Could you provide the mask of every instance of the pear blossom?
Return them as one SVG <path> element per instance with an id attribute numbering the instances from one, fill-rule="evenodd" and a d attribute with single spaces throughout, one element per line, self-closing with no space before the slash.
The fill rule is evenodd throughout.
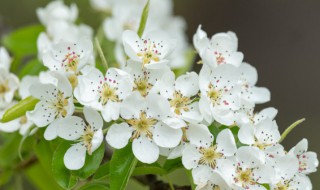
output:
<path id="1" fill-rule="evenodd" d="M 175 80 L 174 72 L 168 72 L 163 75 L 162 79 L 160 82 L 160 94 L 164 97 L 168 99 L 170 103 L 171 110 L 177 120 L 185 126 L 187 125 L 184 121 L 196 123 L 201 122 L 203 118 L 200 112 L 199 107 L 199 103 L 193 100 L 199 91 L 198 76 L 195 72 L 188 73 L 179 77 Z"/>
<path id="2" fill-rule="evenodd" d="M 278 110 L 272 107 L 269 107 L 264 109 L 259 112 L 255 112 L 251 109 L 247 110 L 248 109 L 244 109 L 236 111 L 236 124 L 240 127 L 244 126 L 245 125 L 249 125 L 254 126 L 268 118 L 269 119 L 274 120 L 278 112 Z"/>
<path id="3" fill-rule="evenodd" d="M 194 46 L 198 52 L 204 63 L 212 68 L 216 67 L 223 64 L 230 64 L 239 67 L 242 62 L 243 58 L 243 54 L 237 51 L 238 45 L 238 40 L 234 32 L 218 33 L 212 36 L 211 39 L 208 38 L 206 33 L 201 28 L 200 24 L 196 33 L 193 37 Z"/>
<path id="4" fill-rule="evenodd" d="M 236 153 L 237 149 L 233 135 L 229 129 L 225 129 L 219 133 L 216 140 L 216 144 L 213 145 L 213 141 L 214 139 L 212 135 L 210 139 L 206 139 L 209 141 L 204 141 L 205 139 L 201 140 L 197 145 L 190 144 L 183 150 L 182 157 L 182 163 L 186 169 L 193 169 L 199 166 L 206 166 L 213 169 L 219 168 L 219 164 L 222 160 L 232 156 Z"/>
<path id="5" fill-rule="evenodd" d="M 306 139 L 302 139 L 297 145 L 290 150 L 289 154 L 293 154 L 294 155 L 298 158 L 299 164 L 299 173 L 304 174 L 308 174 L 312 173 L 316 171 L 319 164 L 319 162 L 317 158 L 317 154 L 315 152 L 307 151 L 308 149 L 308 140 Z"/>
<path id="6" fill-rule="evenodd" d="M 237 85 L 237 82 L 239 78 L 239 72 L 234 66 L 226 64 L 228 65 L 221 65 L 213 70 L 211 70 L 208 66 L 204 65 L 201 70 L 199 76 L 199 86 L 201 93 L 199 103 L 200 111 L 207 122 L 210 123 L 215 120 L 222 124 L 229 125 L 234 124 L 235 120 L 235 112 L 240 108 L 240 104 L 239 89 Z"/>
<path id="7" fill-rule="evenodd" d="M 254 106 L 255 104 L 259 104 L 267 102 L 270 100 L 270 92 L 267 88 L 261 87 L 257 87 L 255 86 L 257 82 L 258 76 L 257 78 L 257 73 L 256 69 L 252 66 L 246 63 L 242 63 L 239 67 L 240 73 L 240 78 L 238 82 L 241 87 L 240 98 L 241 96 L 242 100 L 247 102 L 247 104 Z"/>
<path id="8" fill-rule="evenodd" d="M 59 71 L 74 74 L 78 74 L 83 67 L 87 65 L 93 63 L 90 63 L 92 57 L 93 51 L 93 46 L 91 41 L 87 39 L 81 39 L 77 42 L 66 42 L 62 41 L 58 43 L 53 45 L 50 51 L 46 52 L 43 56 L 43 61 L 44 65 L 48 67 L 52 71 Z"/>
<path id="9" fill-rule="evenodd" d="M 148 33 L 141 38 L 136 34 L 138 33 L 128 30 L 123 33 L 123 41 L 124 49 L 126 53 L 130 58 L 132 60 L 140 63 L 142 68 L 153 69 L 159 69 L 167 66 L 168 62 L 169 62 L 168 57 L 172 52 L 175 44 L 174 40 L 168 38 L 164 33 L 157 31 L 153 31 Z"/>
<path id="10" fill-rule="evenodd" d="M 281 136 L 277 126 L 276 121 L 272 121 L 271 119 L 267 118 L 258 124 L 254 126 L 247 125 L 240 128 L 238 135 L 239 141 L 245 144 L 254 146 L 263 151 L 273 146 L 277 145 L 279 140 L 280 140 Z"/>
<path id="11" fill-rule="evenodd" d="M 66 77 L 58 72 L 52 71 L 41 76 L 46 77 L 47 81 L 40 78 L 40 82 L 32 84 L 29 89 L 31 96 L 40 100 L 36 105 L 33 111 L 28 111 L 26 115 L 36 126 L 40 127 L 44 127 L 49 125 L 46 129 L 44 136 L 46 140 L 51 140 L 57 137 L 54 123 L 60 118 L 64 118 L 73 114 L 74 110 L 74 105 L 73 100 L 72 89 L 71 85 Z M 52 83 L 48 83 L 49 80 Z"/>
<path id="12" fill-rule="evenodd" d="M 307 176 L 299 174 L 298 174 L 293 177 L 294 178 L 283 180 L 274 185 L 270 185 L 270 189 L 273 190 L 280 190 L 284 189 L 289 190 L 303 190 L 301 189 L 306 190 L 312 190 L 312 185 L 310 180 Z"/>
<path id="13" fill-rule="evenodd" d="M 40 21 L 43 25 L 47 25 L 52 22 L 61 20 L 70 22 L 74 22 L 77 19 L 78 15 L 78 9 L 76 5 L 75 4 L 71 4 L 71 6 L 69 7 L 64 4 L 63 1 L 59 0 L 55 0 L 57 1 L 53 1 L 50 3 L 44 8 L 38 8 L 36 12 L 38 17 Z"/>
<path id="14" fill-rule="evenodd" d="M 77 100 L 83 104 L 91 107 L 101 111 L 103 116 L 104 120 L 108 122 L 112 120 L 116 120 L 119 118 L 121 102 L 126 97 L 132 92 L 133 85 L 128 74 L 124 71 L 119 69 L 113 68 L 109 68 L 105 76 L 97 69 L 93 67 L 89 67 L 88 71 L 84 74 L 78 77 L 79 84 L 74 93 Z"/>
<path id="15" fill-rule="evenodd" d="M 141 96 L 145 97 L 150 93 L 157 93 L 160 91 L 162 78 L 169 73 L 171 73 L 171 70 L 167 67 L 155 70 L 153 69 L 148 70 L 144 68 L 142 68 L 140 64 L 136 62 L 132 61 L 128 61 L 127 65 L 122 69 L 125 71 L 130 75 L 130 79 L 133 86 L 133 91 L 135 91 L 139 92 Z"/>
<path id="16" fill-rule="evenodd" d="M 11 58 L 9 54 L 5 48 L 4 47 L 0 47 L 0 68 L 3 68 L 7 71 L 9 71 L 11 63 Z"/>
<path id="17" fill-rule="evenodd" d="M 93 152 L 99 148 L 103 141 L 103 134 L 102 130 L 103 124 L 103 120 L 98 112 L 88 107 L 84 107 L 84 114 L 85 120 L 79 117 L 75 116 L 69 116 L 65 118 L 59 119 L 55 124 L 57 128 L 57 132 L 58 136 L 64 139 L 77 142 L 71 146 L 67 151 L 64 156 L 64 163 L 67 168 L 71 170 L 77 170 L 83 167 L 86 157 L 86 153 L 91 156 Z"/>
<path id="18" fill-rule="evenodd" d="M 174 129 L 160 121 L 168 116 L 168 112 L 170 108 L 169 102 L 159 95 L 151 93 L 145 98 L 141 97 L 138 92 L 134 92 L 123 101 L 121 110 L 120 111 L 121 117 L 126 121 L 119 124 L 113 124 L 108 131 L 106 138 L 106 141 L 113 147 L 119 149 L 125 147 L 130 140 L 132 143 L 132 149 L 133 153 L 138 160 L 144 163 L 153 163 L 158 159 L 160 151 L 159 147 L 171 148 L 175 147 L 179 144 L 182 137 L 182 132 L 178 129 Z"/>
<path id="19" fill-rule="evenodd" d="M 223 171 L 213 170 L 211 168 L 203 166 L 200 166 L 192 170 L 192 174 L 194 182 L 197 185 L 196 190 L 231 190 L 231 188 L 228 183 L 223 174 Z"/>
<path id="20" fill-rule="evenodd" d="M 10 73 L 9 72 L 8 70 L 4 68 L 0 68 L 0 108 L 2 108 L 6 107 L 6 105 L 12 102 L 14 95 L 15 91 L 18 89 L 19 85 L 19 80 L 14 74 Z"/>
<path id="21" fill-rule="evenodd" d="M 265 164 L 265 156 L 259 149 L 255 147 L 243 146 L 237 150 L 235 163 L 232 172 L 227 174 L 232 176 L 231 185 L 236 189 L 257 189 L 266 190 L 266 188 L 260 184 L 271 183 L 274 179 L 275 171 L 271 165 Z"/>

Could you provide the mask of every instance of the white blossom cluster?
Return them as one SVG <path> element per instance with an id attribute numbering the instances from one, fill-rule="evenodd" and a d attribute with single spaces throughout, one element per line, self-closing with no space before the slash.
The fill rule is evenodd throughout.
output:
<path id="1" fill-rule="evenodd" d="M 305 138 L 288 152 L 279 142 L 280 134 L 275 118 L 278 111 L 274 108 L 266 108 L 259 112 L 254 111 L 255 105 L 270 101 L 270 93 L 268 89 L 256 86 L 258 76 L 255 68 L 247 63 L 243 62 L 244 55 L 238 51 L 238 38 L 233 32 L 219 33 L 209 38 L 200 25 L 193 37 L 193 43 L 202 61 L 203 65 L 199 73 L 189 72 L 176 78 L 170 66 L 179 65 L 186 45 L 179 43 L 185 39 L 183 32 L 184 24 L 181 19 L 172 16 L 172 2 L 168 0 L 154 0 L 151 8 L 159 11 L 150 11 L 150 20 L 142 38 L 137 34 L 142 8 L 140 0 L 119 0 L 109 1 L 93 0 L 92 4 L 97 8 L 111 11 L 111 16 L 104 21 L 104 30 L 108 38 L 116 42 L 122 62 L 121 68 L 110 68 L 104 73 L 95 67 L 92 39 L 93 32 L 87 25 L 75 25 L 78 13 L 76 5 L 66 6 L 60 1 L 54 1 L 44 8 L 38 9 L 37 13 L 41 22 L 46 28 L 46 32 L 41 33 L 38 39 L 39 58 L 48 69 L 37 76 L 25 76 L 20 83 L 16 76 L 9 72 L 11 59 L 4 47 L 0 49 L 0 116 L 15 103 L 13 100 L 16 90 L 21 98 L 32 96 L 39 100 L 34 109 L 22 117 L 8 123 L 0 123 L 0 130 L 10 132 L 20 130 L 21 135 L 31 134 L 39 128 L 45 127 L 44 139 L 49 140 L 60 138 L 75 142 L 65 153 L 64 160 L 65 166 L 72 171 L 83 167 L 87 154 L 91 155 L 105 140 L 113 148 L 120 149 L 132 143 L 132 152 L 139 161 L 148 164 L 156 162 L 160 155 L 172 159 L 180 157 L 185 168 L 191 170 L 194 182 L 197 186 L 197 190 L 217 190 L 264 189 L 268 186 L 273 190 L 308 190 L 313 188 L 307 175 L 315 171 L 318 165 L 317 154 L 308 151 L 308 142 Z M 218 130 L 218 135 L 211 132 L 212 127 Z M 130 5 L 130 11 L 125 7 Z M 83 112 L 83 118 L 78 112 Z"/>
<path id="2" fill-rule="evenodd" d="M 147 1 L 145 0 L 91 0 L 91 4 L 95 9 L 106 12 L 112 16 L 107 17 L 103 23 L 103 30 L 106 37 L 110 40 L 115 42 L 115 51 L 116 58 L 122 68 L 126 63 L 126 55 L 123 50 L 122 39 L 122 33 L 126 30 L 138 31 L 142 10 Z M 174 16 L 173 13 L 173 0 L 152 0 L 150 3 L 150 9 L 145 31 L 147 33 L 153 31 L 161 30 L 168 38 L 172 38 L 177 42 L 172 54 L 168 57 L 170 57 L 169 67 L 174 68 L 179 68 L 185 66 L 185 57 L 189 49 L 189 45 L 187 41 L 187 37 L 185 33 L 186 27 L 185 21 L 182 17 Z M 129 6 L 131 10 L 127 10 Z"/>

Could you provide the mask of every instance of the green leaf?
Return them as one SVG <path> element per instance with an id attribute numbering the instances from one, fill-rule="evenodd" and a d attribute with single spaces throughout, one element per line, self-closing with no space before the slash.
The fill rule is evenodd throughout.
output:
<path id="1" fill-rule="evenodd" d="M 110 162 L 108 162 L 104 164 L 99 167 L 99 169 L 98 169 L 93 177 L 93 179 L 99 180 L 98 179 L 106 178 L 110 177 Z"/>
<path id="2" fill-rule="evenodd" d="M 90 183 L 85 185 L 78 190 L 108 190 L 110 189 L 108 184 L 100 182 L 96 182 L 94 183 Z"/>
<path id="3" fill-rule="evenodd" d="M 148 17 L 149 12 L 149 8 L 150 0 L 148 0 L 144 8 L 141 16 L 140 23 L 139 27 L 138 32 L 139 37 L 142 37 L 143 33 L 144 32 Z"/>
<path id="4" fill-rule="evenodd" d="M 167 171 L 167 173 L 170 173 L 175 170 L 183 167 L 182 160 L 181 162 L 181 157 L 179 158 L 166 160 L 163 166 L 163 169 Z"/>
<path id="5" fill-rule="evenodd" d="M 71 145 L 71 142 L 66 141 L 62 141 L 55 151 L 53 155 L 52 163 L 52 167 L 53 175 L 57 183 L 62 187 L 66 189 L 70 189 L 77 184 L 77 177 L 71 174 L 73 173 L 65 167 L 64 162 L 64 155 Z"/>
<path id="6" fill-rule="evenodd" d="M 131 143 L 124 148 L 116 150 L 114 152 L 110 162 L 110 184 L 111 190 L 124 190 L 126 187 L 130 177 L 137 163 L 137 159 L 135 157 L 132 152 L 132 147 Z"/>
<path id="7" fill-rule="evenodd" d="M 48 173 L 52 174 L 52 165 L 53 151 L 50 145 L 50 142 L 46 140 L 43 138 L 41 138 L 34 147 L 34 151 L 39 161 L 42 166 Z"/>
<path id="8" fill-rule="evenodd" d="M 104 156 L 105 151 L 105 147 L 103 142 L 98 149 L 93 152 L 91 156 L 87 154 L 86 156 L 86 160 L 84 166 L 80 169 L 76 171 L 73 172 L 73 175 L 75 175 L 81 178 L 82 179 L 86 179 L 90 176 L 94 174 L 99 167 L 101 163 Z"/>
<path id="9" fill-rule="evenodd" d="M 196 185 L 195 185 L 193 180 L 192 171 L 190 170 L 185 169 L 185 171 L 188 177 L 191 187 L 192 190 L 195 190 L 196 189 Z"/>
<path id="10" fill-rule="evenodd" d="M 36 59 L 33 59 L 27 62 L 24 67 L 23 67 L 19 73 L 19 77 L 20 79 L 27 75 L 37 75 L 42 71 L 46 70 L 46 68 L 39 60 L 35 58 Z"/>
<path id="11" fill-rule="evenodd" d="M 132 175 L 134 176 L 143 175 L 154 174 L 159 175 L 163 175 L 167 174 L 167 171 L 161 167 L 158 163 L 155 163 L 151 164 L 144 164 L 136 167 L 133 172 Z"/>
<path id="12" fill-rule="evenodd" d="M 40 32 L 44 31 L 44 27 L 40 25 L 33 25 L 25 27 L 16 30 L 8 35 L 5 36 L 2 40 L 2 42 L 6 48 L 13 52 L 16 56 L 35 54 L 37 53 L 37 39 Z"/>
<path id="13" fill-rule="evenodd" d="M 22 100 L 18 103 L 12 107 L 7 110 L 4 114 L 2 118 L 1 122 L 8 122 L 18 118 L 25 115 L 27 111 L 33 110 L 35 107 L 35 106 L 39 101 L 39 100 L 33 97 L 30 96 Z"/>

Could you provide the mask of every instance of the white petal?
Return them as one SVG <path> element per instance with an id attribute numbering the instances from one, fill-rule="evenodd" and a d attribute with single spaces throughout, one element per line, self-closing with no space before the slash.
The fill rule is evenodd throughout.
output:
<path id="1" fill-rule="evenodd" d="M 127 30 L 123 32 L 123 36 L 122 36 L 124 48 L 127 55 L 132 59 L 136 61 L 139 61 L 140 59 L 137 55 L 139 49 L 138 48 L 137 44 L 134 44 L 141 41 L 139 37 L 135 32 L 128 30 Z"/>
<path id="2" fill-rule="evenodd" d="M 251 85 L 255 85 L 257 82 L 258 78 L 258 74 L 256 68 L 255 68 L 251 65 L 247 63 L 242 63 L 239 68 L 239 69 L 241 73 L 241 78 L 244 78 L 246 82 L 247 82 Z"/>
<path id="3" fill-rule="evenodd" d="M 144 136 L 140 136 L 139 138 L 134 140 L 132 144 L 132 149 L 135 156 L 138 160 L 144 163 L 150 164 L 156 162 L 159 156 L 159 149 L 157 145 L 153 142 L 148 139 L 148 138 Z"/>
<path id="4" fill-rule="evenodd" d="M 146 98 L 147 104 L 149 108 L 149 112 L 148 112 L 153 118 L 160 119 L 164 118 L 170 115 L 170 106 L 169 101 L 160 95 L 152 93 L 150 93 Z"/>
<path id="5" fill-rule="evenodd" d="M 17 119 L 16 119 L 12 121 L 4 123 L 1 123 L 0 121 L 0 131 L 6 132 L 11 133 L 9 132 L 13 132 L 19 129 L 21 125 L 20 122 L 20 118 L 19 118 Z"/>
<path id="6" fill-rule="evenodd" d="M 102 109 L 101 113 L 103 117 L 103 119 L 107 122 L 109 122 L 113 120 L 117 120 L 119 118 L 120 112 L 121 103 L 117 102 L 109 101 L 103 109 Z"/>
<path id="7" fill-rule="evenodd" d="M 226 156 L 232 156 L 236 153 L 237 149 L 235 142 L 234 136 L 230 130 L 231 129 L 225 129 L 219 133 L 216 140 L 217 144 L 218 151 L 223 153 Z"/>
<path id="8" fill-rule="evenodd" d="M 188 73 L 177 78 L 176 83 L 175 81 L 175 86 L 176 90 L 180 91 L 184 96 L 189 97 L 196 95 L 198 93 L 199 89 L 198 83 L 199 83 L 198 75 L 194 72 L 190 72 L 192 73 Z"/>
<path id="9" fill-rule="evenodd" d="M 117 149 L 120 149 L 126 146 L 127 145 L 129 140 L 132 135 L 132 130 L 127 123 L 121 123 L 119 124 L 113 124 L 108 131 L 107 135 L 106 136 L 106 141 L 113 147 Z"/>
<path id="10" fill-rule="evenodd" d="M 180 129 L 176 129 L 172 128 L 161 122 L 158 122 L 155 126 L 155 128 L 153 132 L 153 137 L 154 141 L 158 146 L 166 148 L 171 148 L 175 147 L 180 143 L 182 136 L 182 130 Z"/>
<path id="11" fill-rule="evenodd" d="M 204 119 L 205 120 L 209 123 L 212 123 L 213 120 L 211 111 L 210 106 L 210 102 L 207 97 L 206 97 L 202 95 L 201 96 L 201 97 L 199 101 L 199 109 Z"/>
<path id="12" fill-rule="evenodd" d="M 84 113 L 85 118 L 86 120 L 93 129 L 97 130 L 102 128 L 103 126 L 103 121 L 100 115 L 97 111 L 93 109 L 88 107 L 84 107 L 83 111 Z"/>
<path id="13" fill-rule="evenodd" d="M 28 111 L 26 114 L 29 120 L 39 127 L 43 127 L 55 120 L 55 110 L 50 108 L 51 105 L 47 103 L 44 101 L 40 101 L 40 102 L 36 104 L 35 109 L 32 111 Z"/>
<path id="14" fill-rule="evenodd" d="M 191 144 L 193 144 L 200 147 L 201 146 L 207 147 L 211 146 L 212 143 L 214 139 L 213 135 L 210 132 L 207 126 L 206 126 L 202 124 L 191 124 L 190 122 L 188 129 L 187 127 L 186 135 Z"/>
<path id="15" fill-rule="evenodd" d="M 64 163 L 67 169 L 68 168 L 70 170 L 77 170 L 83 167 L 84 163 L 85 163 L 86 153 L 86 149 L 85 147 L 80 144 L 82 143 L 78 143 L 76 144 L 71 146 L 67 151 L 64 156 Z"/>
<path id="16" fill-rule="evenodd" d="M 202 156 L 201 152 L 200 154 L 196 146 L 190 144 L 188 145 L 187 145 L 183 151 L 182 156 L 182 162 L 185 168 L 188 169 L 192 169 L 197 167 L 199 161 Z"/>
<path id="17" fill-rule="evenodd" d="M 102 129 L 99 129 L 95 132 L 94 133 L 93 137 L 91 141 L 92 146 L 91 149 L 91 153 L 92 153 L 97 149 L 99 148 L 102 143 L 104 138 Z"/>
<path id="18" fill-rule="evenodd" d="M 132 94 L 125 98 L 121 105 L 120 112 L 121 116 L 125 119 L 139 118 L 140 116 L 141 110 L 144 110 L 146 107 L 146 102 L 143 97 L 142 98 L 139 92 L 133 92 Z"/>
<path id="19" fill-rule="evenodd" d="M 59 121 L 60 119 L 53 121 L 46 129 L 44 134 L 44 138 L 49 141 L 54 139 L 58 136 L 57 131 L 58 127 L 60 122 Z"/>
<path id="20" fill-rule="evenodd" d="M 176 118 L 172 117 L 174 118 L 168 117 L 170 118 L 163 119 L 162 122 L 166 124 L 168 126 L 174 129 L 179 129 L 187 126 L 187 125 L 182 119 Z"/>
<path id="21" fill-rule="evenodd" d="M 55 124 L 58 128 L 57 130 L 58 134 L 58 136 L 64 139 L 69 140 L 76 140 L 80 138 L 83 133 L 83 129 L 84 130 L 86 125 L 82 118 L 75 116 L 70 116 L 63 119 L 59 119 Z"/>
<path id="22" fill-rule="evenodd" d="M 236 155 L 238 163 L 240 163 L 243 168 L 253 168 L 259 166 L 265 162 L 265 157 L 264 153 L 255 147 L 243 146 L 238 149 Z"/>
<path id="23" fill-rule="evenodd" d="M 254 129 L 253 126 L 249 125 L 245 125 L 240 128 L 238 133 L 238 137 L 240 141 L 241 142 L 248 145 L 251 145 L 255 143 Z"/>
<path id="24" fill-rule="evenodd" d="M 280 140 L 281 136 L 277 126 L 276 122 L 271 120 L 272 119 L 265 119 L 264 121 L 259 123 L 256 127 L 256 130 L 255 135 L 259 142 L 268 143 L 272 143 L 270 144 L 276 143 Z"/>
<path id="25" fill-rule="evenodd" d="M 298 159 L 293 155 L 292 154 L 288 154 L 288 155 L 283 156 L 276 159 L 276 163 L 275 168 L 277 173 L 276 174 L 279 180 L 283 179 L 287 180 L 292 178 L 296 173 L 298 171 L 299 165 Z"/>
<path id="26" fill-rule="evenodd" d="M 34 76 L 30 76 L 28 75 L 26 76 L 21 80 L 19 88 L 19 94 L 21 97 L 23 99 L 29 96 L 30 96 L 30 92 L 29 89 L 32 84 L 39 82 L 39 81 L 38 77 Z"/>

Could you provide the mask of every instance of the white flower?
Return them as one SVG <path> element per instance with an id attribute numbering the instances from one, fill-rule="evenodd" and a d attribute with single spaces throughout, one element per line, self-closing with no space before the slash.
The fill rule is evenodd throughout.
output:
<path id="1" fill-rule="evenodd" d="M 60 118 L 63 118 L 73 114 L 74 108 L 72 92 L 72 88 L 71 85 L 66 77 L 57 72 L 52 71 L 42 76 L 43 77 L 47 76 L 47 81 L 46 81 L 40 77 L 40 81 L 43 81 L 43 83 L 36 83 L 31 86 L 29 90 L 32 96 L 40 100 L 36 105 L 33 111 L 27 112 L 27 117 L 39 127 L 44 127 L 51 123 Z M 53 127 L 50 125 L 46 128 L 45 137 L 48 140 L 54 139 L 56 136 L 56 134 L 52 134 L 51 131 Z M 48 83 L 49 80 L 52 83 Z"/>
<path id="2" fill-rule="evenodd" d="M 11 61 L 11 59 L 9 54 L 5 48 L 4 47 L 0 47 L 0 68 L 4 68 L 7 71 L 9 71 L 12 59 Z"/>
<path id="3" fill-rule="evenodd" d="M 78 143 L 72 145 L 67 151 L 64 156 L 64 163 L 67 168 L 71 170 L 77 170 L 83 167 L 84 163 L 85 163 L 86 153 L 90 155 L 98 148 L 99 148 L 103 141 L 103 134 L 102 129 L 103 125 L 103 121 L 101 117 L 98 112 L 90 108 L 84 107 L 84 114 L 87 124 L 82 118 L 75 116 L 70 116 L 59 120 L 56 124 L 56 128 L 58 136 L 64 139 L 74 141 Z"/>
<path id="4" fill-rule="evenodd" d="M 50 3 L 44 8 L 38 8 L 36 12 L 38 17 L 40 21 L 43 25 L 47 25 L 52 22 L 60 20 L 71 22 L 73 22 L 77 19 L 78 15 L 78 10 L 76 5 L 75 4 L 71 4 L 71 6 L 69 7 L 64 4 L 63 1 L 58 0 Z"/>
<path id="5" fill-rule="evenodd" d="M 315 172 L 316 172 L 319 162 L 317 158 L 317 154 L 314 152 L 308 151 L 307 153 L 308 147 L 308 143 L 307 139 L 302 139 L 297 145 L 290 150 L 289 154 L 293 154 L 294 155 L 298 158 L 299 162 L 299 173 L 305 174 L 309 174 Z"/>
<path id="6" fill-rule="evenodd" d="M 259 104 L 267 102 L 270 100 L 270 92 L 267 88 L 261 87 L 256 87 L 255 84 L 257 83 L 258 75 L 256 69 L 252 66 L 246 63 L 242 63 L 239 68 L 240 72 L 240 79 L 238 82 L 241 87 L 241 94 L 242 101 L 246 101 L 246 105 L 247 104 L 251 105 L 249 106 L 254 108 L 255 104 Z"/>
<path id="7" fill-rule="evenodd" d="M 50 23 L 47 27 L 47 32 L 43 32 L 39 35 L 37 40 L 38 54 L 39 59 L 42 60 L 43 55 L 47 52 L 51 50 L 53 45 L 62 41 L 66 42 L 70 42 L 72 43 L 77 41 L 80 39 L 92 39 L 93 33 L 93 32 L 92 28 L 88 26 L 83 24 L 77 25 L 69 23 L 65 21 L 55 21 Z"/>
<path id="8" fill-rule="evenodd" d="M 11 103 L 11 102 L 13 99 L 15 91 L 18 89 L 19 85 L 19 80 L 14 74 L 10 73 L 9 72 L 8 70 L 4 68 L 0 68 L 0 108 L 2 108 L 6 107 L 7 104 Z"/>
<path id="9" fill-rule="evenodd" d="M 137 91 L 139 92 L 141 96 L 145 97 L 150 93 L 158 93 L 160 90 L 160 84 L 163 77 L 164 76 L 169 74 L 167 73 L 171 73 L 171 70 L 167 67 L 166 67 L 159 69 L 155 69 L 157 70 L 151 69 L 149 70 L 141 67 L 139 63 L 131 61 L 128 61 L 127 65 L 124 69 L 130 76 L 131 82 L 133 86 L 133 91 Z"/>
<path id="10" fill-rule="evenodd" d="M 196 33 L 193 38 L 195 48 L 196 48 L 200 56 L 203 60 L 203 62 L 212 68 L 216 67 L 223 64 L 231 64 L 237 67 L 242 63 L 243 58 L 243 54 L 237 51 L 238 45 L 238 40 L 235 33 L 231 32 L 223 33 L 218 33 L 214 35 L 209 39 L 207 38 L 207 34 L 202 30 L 200 25 L 198 28 Z"/>
<path id="11" fill-rule="evenodd" d="M 207 66 L 203 65 L 199 75 L 199 84 L 201 95 L 199 103 L 200 111 L 207 122 L 210 123 L 215 120 L 222 124 L 228 125 L 232 125 L 235 121 L 234 111 L 238 110 L 240 106 L 239 87 L 238 89 L 237 83 L 239 76 L 239 72 L 234 66 L 230 65 L 222 65 L 212 70 Z"/>
<path id="12" fill-rule="evenodd" d="M 263 190 L 267 189 L 260 184 L 271 183 L 275 175 L 275 172 L 271 165 L 265 164 L 265 157 L 263 153 L 255 147 L 244 146 L 239 148 L 236 154 L 236 164 L 234 164 L 234 168 L 232 172 L 227 174 L 232 176 L 232 183 L 236 189 L 242 188 L 247 189 L 259 189 Z"/>
<path id="13" fill-rule="evenodd" d="M 50 51 L 46 52 L 43 56 L 43 61 L 44 65 L 48 67 L 51 71 L 61 71 L 67 73 L 78 74 L 81 69 L 86 65 L 91 64 L 90 62 L 93 54 L 93 46 L 91 41 L 87 39 L 79 39 L 79 41 L 77 42 L 66 42 L 62 41 L 58 43 L 53 45 Z"/>
<path id="14" fill-rule="evenodd" d="M 29 131 L 31 127 L 32 127 L 34 123 L 28 119 L 27 115 L 25 115 L 18 118 L 9 122 L 3 123 L 0 122 L 0 131 L 9 132 L 13 132 L 19 130 L 19 133 L 23 136 L 27 134 L 33 134 L 37 129 L 33 129 L 35 130 Z M 21 81 L 19 87 L 19 94 L 22 99 L 26 98 L 26 97 L 30 96 L 30 94 L 29 90 L 30 86 L 36 82 L 39 82 L 38 77 L 32 76 L 25 76 Z M 11 107 L 17 102 L 14 102 L 7 105 L 7 108 Z M 0 118 L 2 117 L 5 112 L 5 110 L 1 111 L 0 112 Z"/>
<path id="15" fill-rule="evenodd" d="M 268 118 L 269 119 L 274 120 L 278 112 L 278 110 L 272 107 L 271 107 L 263 109 L 259 112 L 254 113 L 253 109 L 247 110 L 246 109 L 237 111 L 236 114 L 236 124 L 240 127 L 244 126 L 245 125 L 249 125 L 253 126 L 256 125 L 264 120 Z"/>
<path id="16" fill-rule="evenodd" d="M 199 103 L 194 100 L 195 96 L 199 93 L 199 82 L 198 75 L 194 72 L 188 73 L 179 77 L 175 81 L 175 76 L 173 72 L 166 72 L 163 76 L 160 82 L 160 94 L 164 97 L 168 99 L 170 103 L 171 110 L 176 120 L 180 120 L 179 122 L 184 126 L 180 126 L 183 127 L 187 125 L 184 121 L 196 123 L 201 122 L 203 118 L 200 112 L 199 107 Z"/>
<path id="17" fill-rule="evenodd" d="M 168 57 L 172 52 L 175 45 L 175 41 L 171 39 L 168 39 L 164 33 L 156 31 L 150 32 L 141 38 L 136 34 L 138 33 L 128 30 L 123 33 L 123 43 L 126 54 L 130 57 L 131 60 L 141 63 L 141 67 L 145 67 L 148 69 L 159 69 L 164 67 L 169 63 Z"/>
<path id="18" fill-rule="evenodd" d="M 233 135 L 229 129 L 225 129 L 219 133 L 216 140 L 216 144 L 212 144 L 214 139 L 212 135 L 210 139 L 204 139 L 200 140 L 199 144 L 196 145 L 190 144 L 183 150 L 182 157 L 182 163 L 186 169 L 193 169 L 199 166 L 205 166 L 209 167 L 213 169 L 219 168 L 219 162 L 224 159 L 225 159 L 234 155 L 237 149 Z"/>
<path id="19" fill-rule="evenodd" d="M 284 181 L 287 181 L 294 177 L 297 173 L 299 168 L 299 162 L 296 156 L 295 156 L 291 154 L 287 154 L 279 157 L 275 159 L 273 164 L 276 172 L 275 179 L 273 183 L 274 185 L 276 184 L 280 184 L 287 183 Z"/>
<path id="20" fill-rule="evenodd" d="M 274 185 L 271 185 L 270 188 L 272 190 L 283 190 L 281 189 L 290 190 L 312 190 L 312 185 L 310 180 L 307 176 L 299 174 L 298 174 L 293 177 L 293 178 L 285 180 L 281 180 L 281 181 Z"/>
<path id="21" fill-rule="evenodd" d="M 79 102 L 83 104 L 94 108 L 98 110 L 102 111 L 102 115 L 105 121 L 117 120 L 119 118 L 120 110 L 120 106 L 123 99 L 129 95 L 132 91 L 133 86 L 130 80 L 128 73 L 119 69 L 113 68 L 109 68 L 105 76 L 96 68 L 90 67 L 86 73 L 78 77 L 79 84 L 75 91 L 75 96 Z"/>
<path id="22" fill-rule="evenodd" d="M 171 148 L 175 147 L 179 144 L 182 137 L 182 133 L 180 129 L 174 129 L 161 122 L 162 119 L 166 118 L 170 109 L 169 102 L 159 95 L 155 94 L 150 94 L 145 98 L 141 97 L 138 92 L 134 92 L 123 101 L 120 113 L 125 122 L 118 124 L 113 124 L 108 131 L 106 138 L 107 142 L 114 148 L 120 149 L 126 146 L 129 140 L 132 141 L 132 149 L 135 156 L 139 161 L 146 163 L 153 163 L 159 158 L 159 147 Z"/>
<path id="23" fill-rule="evenodd" d="M 241 127 L 238 134 L 239 141 L 245 144 L 254 146 L 258 148 L 263 151 L 269 148 L 270 147 L 277 145 L 278 141 L 279 141 L 281 136 L 280 135 L 276 121 L 272 121 L 271 119 L 267 118 L 258 124 L 254 126 L 246 125 Z"/>
<path id="24" fill-rule="evenodd" d="M 231 189 L 228 183 L 223 175 L 223 171 L 221 172 L 220 172 L 216 170 L 212 170 L 211 168 L 203 166 L 200 166 L 192 170 L 192 174 L 194 182 L 197 185 L 196 190 L 231 190 Z"/>

